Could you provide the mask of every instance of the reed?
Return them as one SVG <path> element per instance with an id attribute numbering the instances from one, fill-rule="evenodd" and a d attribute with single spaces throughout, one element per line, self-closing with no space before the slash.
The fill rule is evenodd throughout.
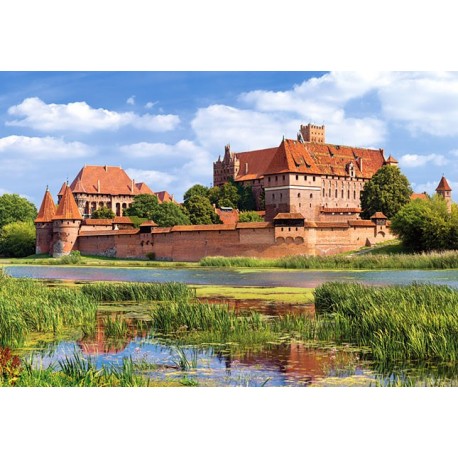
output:
<path id="1" fill-rule="evenodd" d="M 109 282 L 95 282 L 82 285 L 81 291 L 84 295 L 98 301 L 104 302 L 127 301 L 150 301 L 154 300 L 161 301 L 172 301 L 181 299 L 185 300 L 194 297 L 195 291 L 184 284 L 175 282 L 163 283 L 145 283 L 127 282 L 123 283 Z"/>
<path id="2" fill-rule="evenodd" d="M 95 320 L 97 304 L 92 300 L 78 291 L 73 289 L 63 287 L 49 288 L 40 281 L 28 279 L 13 279 L 4 274 L 0 274 L 0 346 L 16 347 L 22 344 L 29 332 L 57 332 L 67 326 L 80 326 Z"/>
<path id="3" fill-rule="evenodd" d="M 105 336 L 108 338 L 121 338 L 126 337 L 129 333 L 129 328 L 128 324 L 125 319 L 119 316 L 108 316 L 103 320 Z"/>
<path id="4" fill-rule="evenodd" d="M 374 287 L 348 283 L 335 283 L 331 282 L 318 287 L 315 292 L 315 307 L 318 315 L 317 322 L 326 321 L 329 326 L 329 337 L 339 342 L 349 342 L 356 345 L 369 347 L 374 359 L 381 361 L 416 360 L 433 360 L 454 362 L 458 360 L 458 343 L 456 336 L 458 329 L 458 291 L 447 286 L 423 284 L 414 284 L 406 286 Z"/>
<path id="5" fill-rule="evenodd" d="M 384 269 L 453 269 L 458 268 L 458 251 L 448 251 L 446 252 L 436 252 L 412 254 L 371 254 L 347 256 L 343 255 L 325 256 L 308 256 L 302 255 L 290 256 L 277 259 L 265 259 L 250 257 L 205 257 L 200 262 L 201 267 L 230 267 L 304 269 L 342 270 L 340 269 L 359 270 Z"/>

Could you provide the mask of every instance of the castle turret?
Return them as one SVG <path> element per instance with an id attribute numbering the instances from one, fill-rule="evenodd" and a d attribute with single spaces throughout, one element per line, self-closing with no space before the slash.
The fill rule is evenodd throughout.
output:
<path id="1" fill-rule="evenodd" d="M 53 223 L 53 234 L 52 253 L 53 257 L 58 257 L 69 254 L 73 250 L 77 248 L 77 240 L 82 218 L 72 192 L 69 186 L 66 183 L 63 187 L 63 192 L 57 209 L 52 219 Z"/>
<path id="2" fill-rule="evenodd" d="M 452 190 L 445 177 L 443 175 L 438 186 L 436 189 L 436 193 L 444 198 L 447 204 L 448 211 L 451 212 L 451 202 L 452 204 L 451 192 Z"/>
<path id="3" fill-rule="evenodd" d="M 304 142 L 326 143 L 325 138 L 325 126 L 323 125 L 320 126 L 314 125 L 310 124 L 300 126 L 300 133 L 302 138 Z"/>
<path id="4" fill-rule="evenodd" d="M 56 206 L 48 188 L 47 188 L 41 205 L 37 217 L 34 222 L 36 229 L 36 254 L 46 254 L 50 253 L 52 247 L 53 233 L 53 218 L 56 212 Z"/>

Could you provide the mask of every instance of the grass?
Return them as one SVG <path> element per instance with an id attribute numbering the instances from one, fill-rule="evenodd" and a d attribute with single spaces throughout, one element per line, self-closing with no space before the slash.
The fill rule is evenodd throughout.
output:
<path id="1" fill-rule="evenodd" d="M 296 255 L 277 259 L 265 259 L 250 257 L 211 257 L 203 258 L 200 262 L 201 267 L 216 267 L 223 268 L 227 267 L 248 268 L 271 268 L 294 269 L 337 270 L 362 270 L 385 269 L 458 269 L 458 251 L 449 251 L 447 252 L 439 252 L 416 254 L 377 254 L 370 252 L 364 255 L 353 255 L 315 256 Z"/>
<path id="2" fill-rule="evenodd" d="M 380 361 L 401 361 L 412 360 L 447 361 L 454 362 L 458 361 L 458 342 L 456 338 L 458 330 L 458 291 L 447 286 L 422 284 L 414 284 L 407 286 L 373 287 L 348 283 L 326 283 L 317 288 L 315 292 L 315 308 L 321 317 L 317 319 L 317 323 L 328 323 L 329 338 L 338 342 L 348 342 L 358 346 L 364 346 L 370 348 L 373 358 Z"/>
<path id="3" fill-rule="evenodd" d="M 0 271 L 0 346 L 7 346 L 16 347 L 22 345 L 29 334 L 33 332 L 59 332 L 66 326 L 78 326 L 95 321 L 97 303 L 88 297 L 73 289 L 62 287 L 49 288 L 40 281 L 25 279 L 11 279 Z"/>

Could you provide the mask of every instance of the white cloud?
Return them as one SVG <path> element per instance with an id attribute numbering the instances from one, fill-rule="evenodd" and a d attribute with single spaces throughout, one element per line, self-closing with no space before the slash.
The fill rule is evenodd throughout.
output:
<path id="1" fill-rule="evenodd" d="M 135 105 L 135 97 L 134 95 L 130 97 L 126 100 L 126 103 L 129 105 Z"/>
<path id="2" fill-rule="evenodd" d="M 125 171 L 138 181 L 144 181 L 155 191 L 166 189 L 170 192 L 172 187 L 177 200 L 180 200 L 184 192 L 197 182 L 209 187 L 213 179 L 212 170 L 212 162 L 217 159 L 205 149 L 188 140 L 182 140 L 173 145 L 161 143 L 139 143 L 120 147 L 121 152 L 127 156 L 136 158 L 138 160 L 149 158 L 155 169 L 129 169 Z M 158 170 L 167 170 L 166 174 Z"/>
<path id="3" fill-rule="evenodd" d="M 8 109 L 8 114 L 20 118 L 6 122 L 6 125 L 13 126 L 29 127 L 41 131 L 75 131 L 88 133 L 100 130 L 116 130 L 125 126 L 131 126 L 135 128 L 156 132 L 172 131 L 180 122 L 178 115 L 163 115 L 155 116 L 147 114 L 140 116 L 132 112 L 126 112 L 120 113 L 100 108 L 94 109 L 85 102 L 74 102 L 66 104 L 47 104 L 37 97 L 25 99 L 21 104 L 13 106 Z"/>
<path id="4" fill-rule="evenodd" d="M 141 169 L 127 168 L 126 173 L 137 182 L 145 182 L 153 191 L 157 192 L 162 190 L 166 190 L 177 178 L 172 174 L 167 173 L 155 170 L 145 170 Z"/>
<path id="5" fill-rule="evenodd" d="M 158 103 L 159 102 L 153 102 L 149 101 L 151 102 L 147 102 L 144 106 L 145 109 L 150 109 Z"/>
<path id="6" fill-rule="evenodd" d="M 431 166 L 431 165 L 438 166 L 446 165 L 449 161 L 444 155 L 432 153 L 427 155 L 411 154 L 405 154 L 399 158 L 399 162 L 402 167 L 413 168 L 422 167 L 426 165 Z"/>
<path id="7" fill-rule="evenodd" d="M 447 136 L 458 135 L 458 72 L 438 72 L 434 73 L 428 72 L 400 72 L 394 74 L 390 84 L 380 88 L 379 95 L 383 114 L 387 118 L 405 127 L 414 135 L 423 134 L 438 136 Z"/>
<path id="8" fill-rule="evenodd" d="M 70 158 L 84 157 L 93 153 L 93 149 L 84 143 L 78 142 L 65 142 L 63 139 L 51 137 L 32 137 L 11 135 L 7 137 L 0 138 L 0 157 L 4 157 L 8 155 L 14 154 L 16 158 L 20 157 L 30 159 L 37 159 L 41 160 L 52 159 L 59 159 L 59 157 Z"/>
<path id="9" fill-rule="evenodd" d="M 425 183 L 411 183 L 412 189 L 413 187 L 414 192 L 418 193 L 427 192 L 431 196 L 436 193 L 436 189 L 440 181 L 441 177 L 442 176 L 438 176 L 437 180 L 433 181 L 429 181 Z M 453 181 L 447 178 L 447 181 L 452 189 L 452 200 L 456 201 L 456 195 L 454 199 L 453 189 L 458 189 L 458 181 Z"/>

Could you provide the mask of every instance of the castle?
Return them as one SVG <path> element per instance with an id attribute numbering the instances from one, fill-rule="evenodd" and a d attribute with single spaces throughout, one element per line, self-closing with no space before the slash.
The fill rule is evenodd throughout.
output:
<path id="1" fill-rule="evenodd" d="M 229 144 L 225 148 L 224 159 L 219 158 L 213 165 L 214 185 L 219 186 L 231 180 L 252 188 L 258 210 L 265 206 L 265 219 L 271 222 L 278 213 L 300 213 L 308 221 L 344 221 L 358 218 L 361 212 L 360 203 L 360 196 L 366 182 L 384 165 L 396 166 L 398 162 L 391 156 L 385 159 L 383 150 L 362 148 L 328 144 L 325 141 L 325 126 L 301 125 L 296 140 L 283 139 L 278 147 L 239 153 L 231 152 Z"/>
<path id="2" fill-rule="evenodd" d="M 84 166 L 70 186 L 66 182 L 60 189 L 57 207 L 50 193 L 46 190 L 36 221 L 36 254 L 49 254 L 57 258 L 78 249 L 82 254 L 129 258 L 144 258 L 180 261 L 197 261 L 206 256 L 249 256 L 273 258 L 291 255 L 326 255 L 344 252 L 393 238 L 389 228 L 390 223 L 382 213 L 377 212 L 368 220 L 360 220 L 360 194 L 365 184 L 382 165 L 396 166 L 397 162 L 392 156 L 385 160 L 383 150 L 369 149 L 325 144 L 325 127 L 308 125 L 302 127 L 297 140 L 283 139 L 279 147 L 242 153 L 233 153 L 227 146 L 224 158 L 214 162 L 214 185 L 222 185 L 230 179 L 251 186 L 260 208 L 264 199 L 266 222 L 178 226 L 163 228 L 150 221 L 135 229 L 129 218 L 123 217 L 123 212 L 131 203 L 136 194 L 154 194 L 144 183 L 134 183 L 120 167 Z M 116 218 L 101 220 L 89 218 L 93 211 L 104 206 L 115 209 Z M 451 188 L 443 176 L 436 190 L 451 206 Z M 160 197 L 172 199 L 166 192 Z"/>

